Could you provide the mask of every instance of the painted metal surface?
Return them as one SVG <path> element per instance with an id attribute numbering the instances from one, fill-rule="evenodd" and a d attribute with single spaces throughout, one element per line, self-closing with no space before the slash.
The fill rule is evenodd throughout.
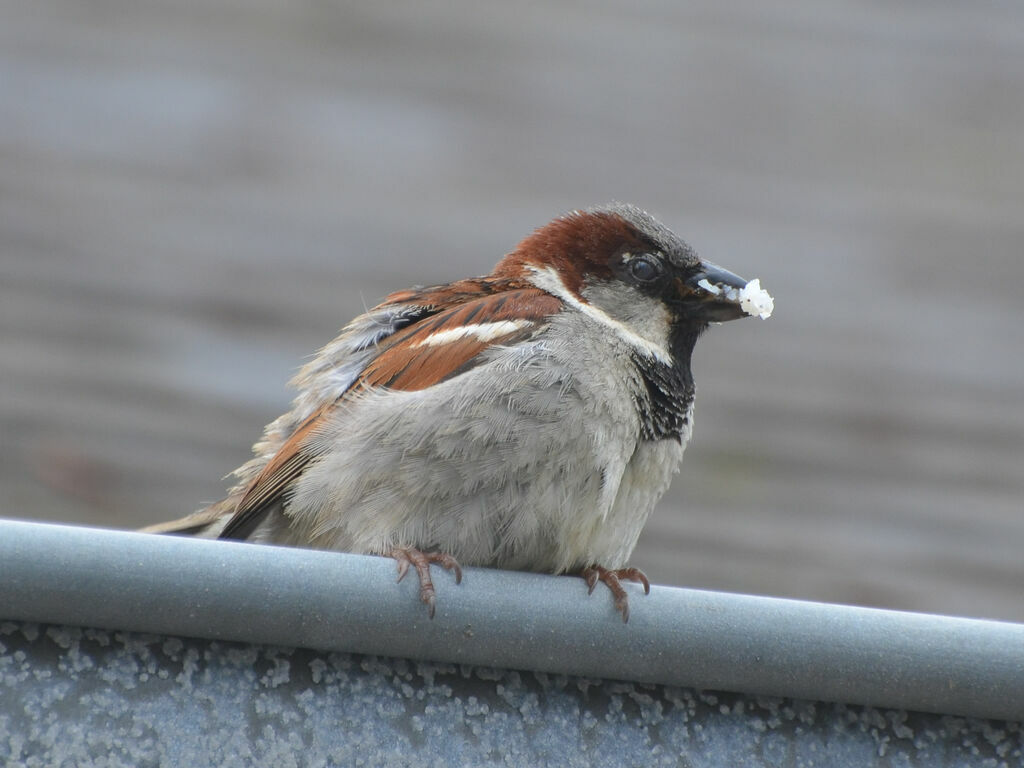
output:
<path id="1" fill-rule="evenodd" d="M 1023 764 L 1024 737 L 1020 724 L 680 688 L 487 668 L 121 632 L 0 622 L 0 764 L 30 766 L 284 766 L 631 766 L 860 767 L 875 765 L 909 768 L 977 766 L 1009 768 Z"/>
<path id="2" fill-rule="evenodd" d="M 468 568 L 461 587 L 443 572 L 436 574 L 439 593 L 437 619 L 429 621 L 411 578 L 396 586 L 394 561 L 379 558 L 8 521 L 0 523 L 0 618 L 288 646 L 632 681 L 1013 720 L 1024 720 L 1024 625 L 657 587 L 646 597 L 636 588 L 630 624 L 622 624 L 604 590 L 589 596 L 581 579 Z"/>

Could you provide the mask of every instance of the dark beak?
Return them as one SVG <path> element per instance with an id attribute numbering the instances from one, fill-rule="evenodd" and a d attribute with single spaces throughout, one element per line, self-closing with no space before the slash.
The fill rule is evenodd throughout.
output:
<path id="1" fill-rule="evenodd" d="M 727 270 L 709 262 L 702 261 L 697 272 L 681 283 L 680 292 L 683 302 L 697 318 L 707 322 L 722 322 L 749 316 L 741 306 L 740 293 L 747 285 L 748 281 Z"/>

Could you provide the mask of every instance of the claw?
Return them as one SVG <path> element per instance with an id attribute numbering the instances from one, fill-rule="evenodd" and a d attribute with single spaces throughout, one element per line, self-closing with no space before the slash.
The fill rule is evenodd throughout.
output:
<path id="1" fill-rule="evenodd" d="M 402 581 L 409 569 L 410 565 L 416 570 L 420 583 L 420 601 L 427 605 L 429 618 L 433 619 L 435 614 L 436 600 L 436 592 L 430 574 L 430 564 L 434 563 L 440 565 L 447 570 L 454 573 L 456 584 L 461 584 L 462 574 L 461 568 L 453 556 L 445 553 L 435 552 L 423 552 L 413 547 L 395 547 L 390 551 L 389 556 L 395 559 L 398 565 L 398 582 Z"/>
<path id="2" fill-rule="evenodd" d="M 613 594 L 615 607 L 623 617 L 623 622 L 628 623 L 630 612 L 628 595 L 621 584 L 620 579 L 636 582 L 642 584 L 645 594 L 650 594 L 650 582 L 644 573 L 636 568 L 629 568 L 610 570 L 598 565 L 585 567 L 580 573 L 588 586 L 588 594 L 592 594 L 598 581 L 605 583 Z"/>
<path id="3" fill-rule="evenodd" d="M 624 579 L 642 584 L 645 595 L 649 595 L 651 588 L 650 582 L 644 573 L 640 569 L 633 567 L 621 569 L 615 572 L 619 579 Z"/>
<path id="4" fill-rule="evenodd" d="M 462 578 L 462 571 L 460 566 L 454 557 L 448 554 L 442 553 L 429 553 L 426 557 L 431 558 L 431 562 L 437 563 L 450 572 L 454 573 L 456 584 L 461 584 Z"/>

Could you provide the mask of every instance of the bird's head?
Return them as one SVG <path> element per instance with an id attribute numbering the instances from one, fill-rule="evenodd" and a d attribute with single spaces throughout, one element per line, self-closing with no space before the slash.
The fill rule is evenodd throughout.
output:
<path id="1" fill-rule="evenodd" d="M 773 301 L 756 280 L 750 282 L 712 263 L 702 260 L 682 239 L 643 210 L 629 204 L 611 204 L 574 212 L 548 223 L 523 240 L 496 268 L 496 274 L 516 275 L 526 279 L 556 297 L 649 343 L 654 355 L 672 345 L 672 337 L 681 334 L 692 339 L 710 323 L 727 321 L 751 315 L 766 318 L 771 314 Z"/>

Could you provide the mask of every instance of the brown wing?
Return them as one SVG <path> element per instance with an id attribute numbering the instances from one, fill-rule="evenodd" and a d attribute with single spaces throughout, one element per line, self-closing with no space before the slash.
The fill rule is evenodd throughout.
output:
<path id="1" fill-rule="evenodd" d="M 485 288 L 457 293 L 458 300 L 377 342 L 378 351 L 342 398 L 352 392 L 367 388 L 387 388 L 409 391 L 425 389 L 467 371 L 480 361 L 480 353 L 493 346 L 513 344 L 534 334 L 544 325 L 544 320 L 561 308 L 560 300 L 532 286 L 488 293 Z M 325 405 L 300 425 L 244 492 L 230 520 L 220 534 L 220 538 L 243 539 L 248 537 L 273 506 L 283 498 L 308 465 L 329 449 L 329 444 L 311 438 L 337 407 L 337 401 Z M 394 294 L 389 303 L 437 306 L 445 296 Z M 458 284 L 434 290 L 449 292 Z"/>

